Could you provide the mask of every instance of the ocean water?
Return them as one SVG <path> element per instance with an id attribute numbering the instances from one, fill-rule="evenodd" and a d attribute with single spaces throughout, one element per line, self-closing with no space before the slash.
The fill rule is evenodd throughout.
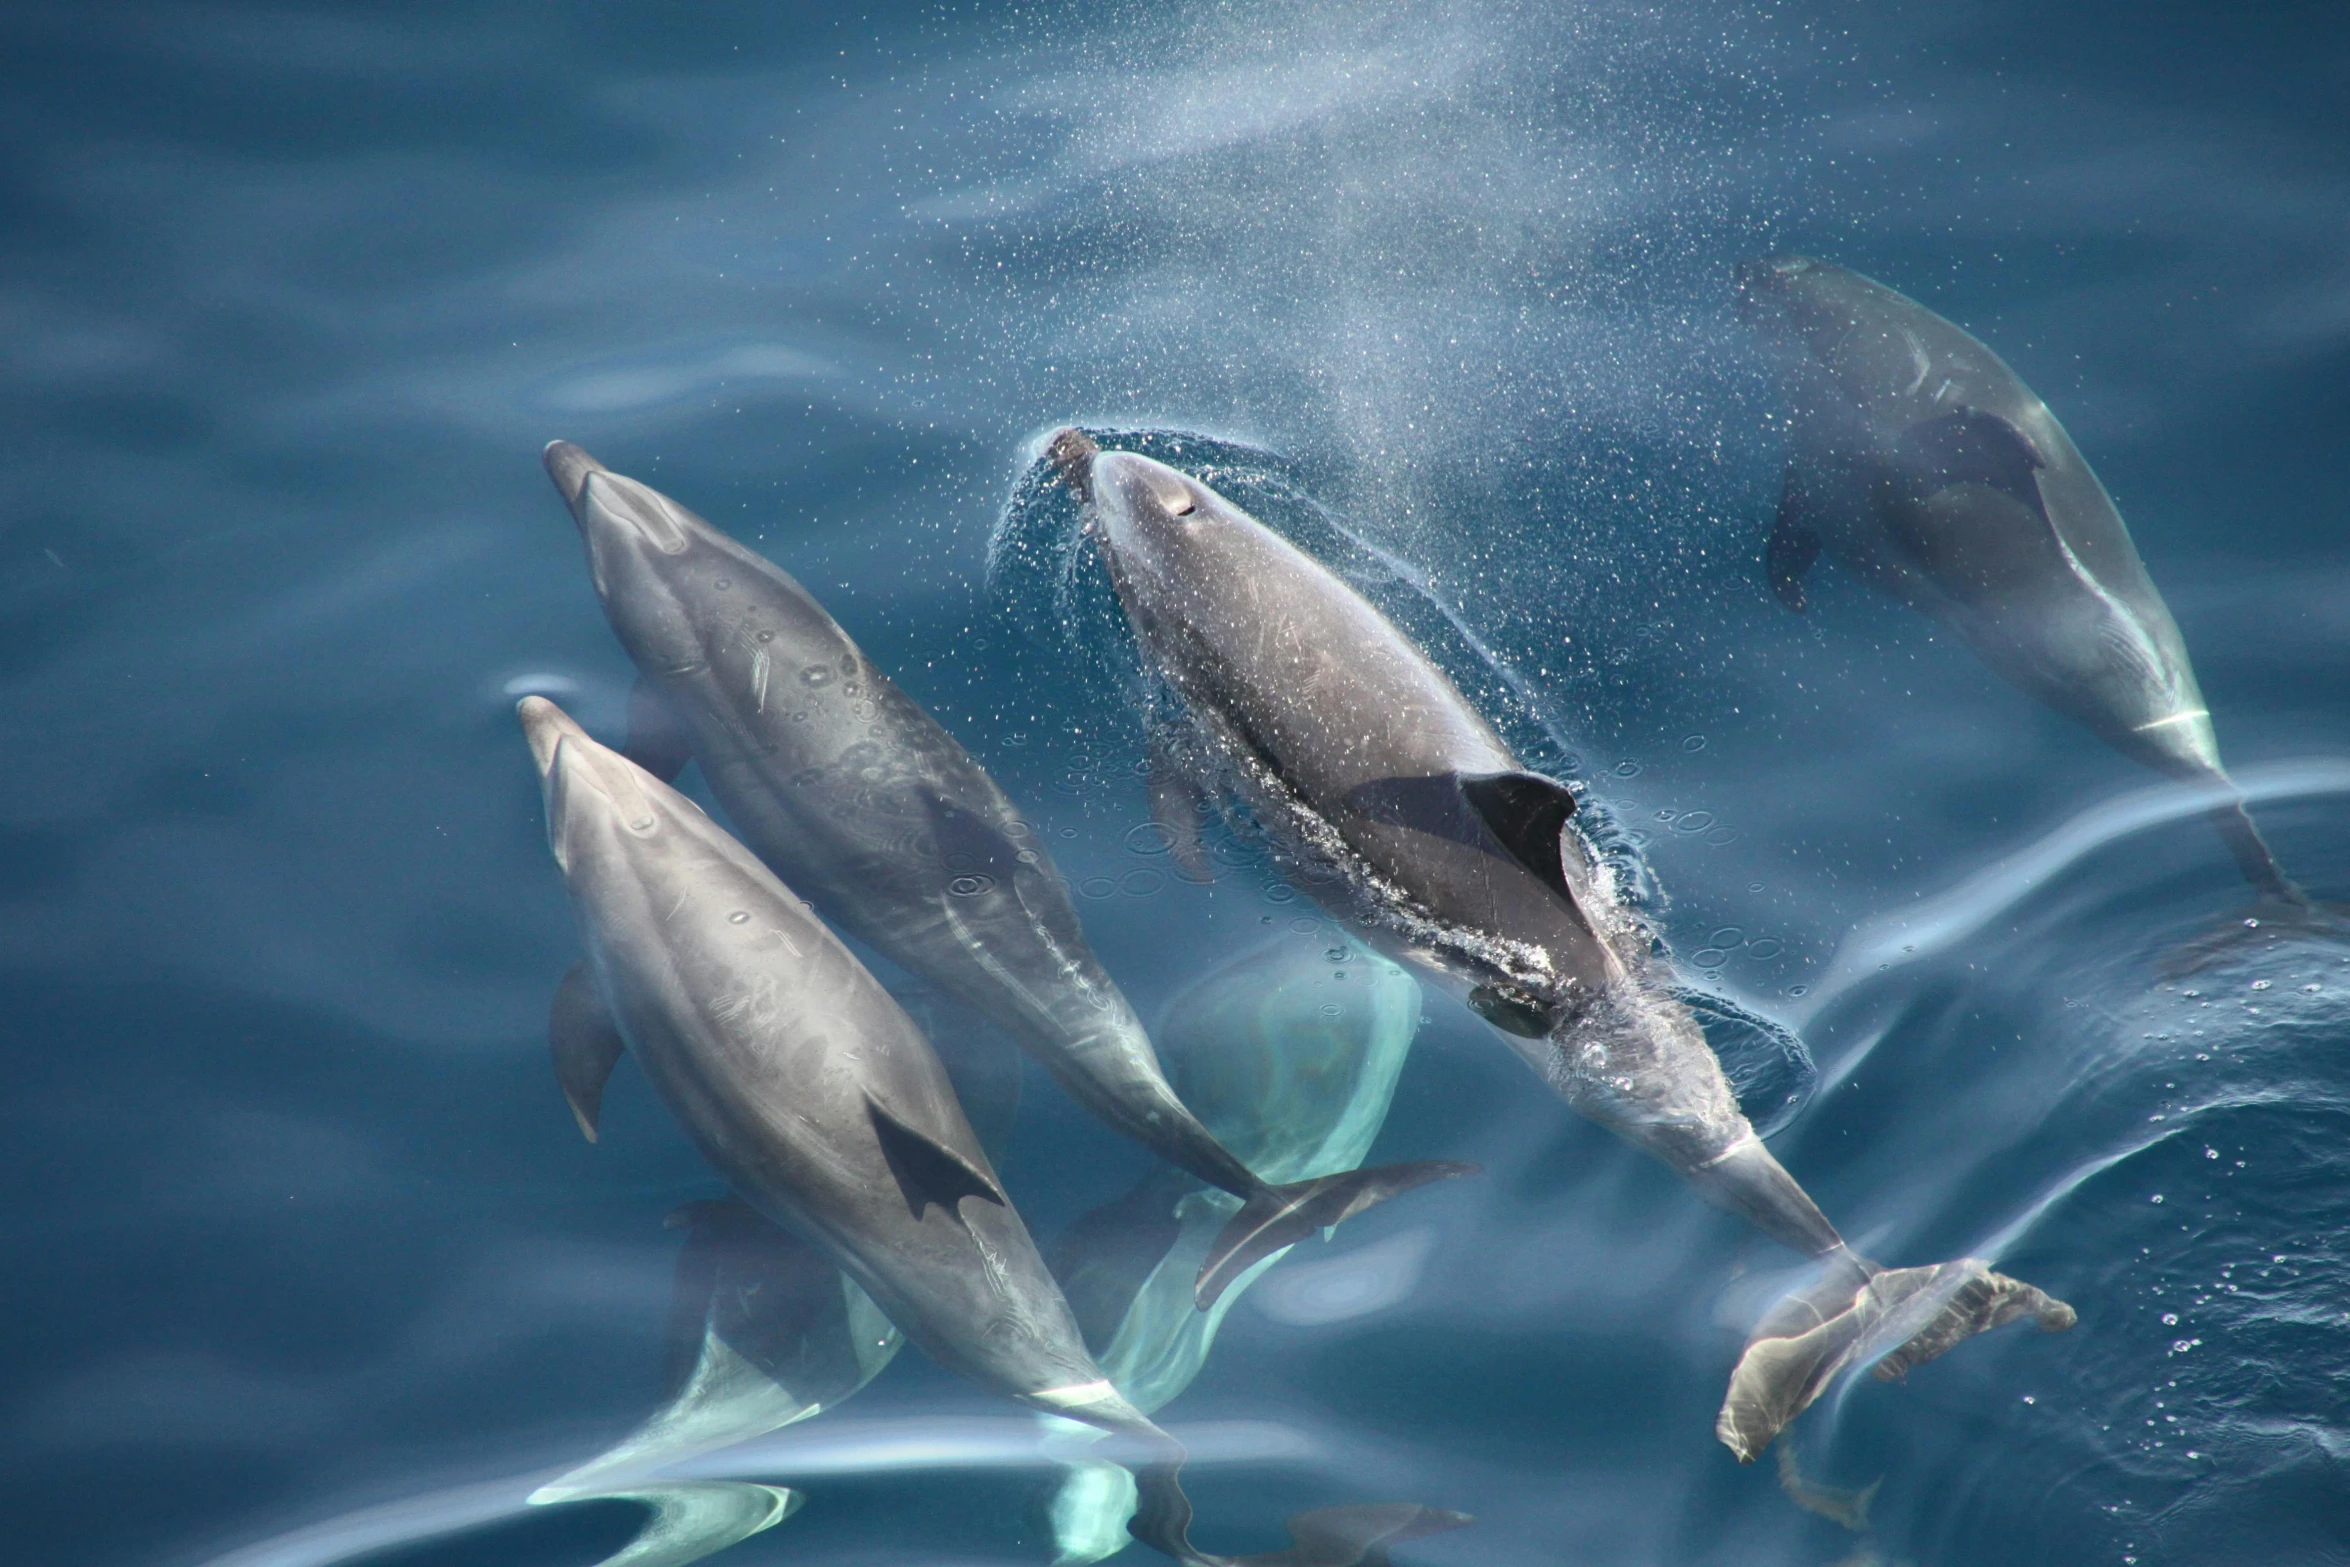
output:
<path id="1" fill-rule="evenodd" d="M 1272 1550 L 1285 1516 L 1334 1502 L 1409 1498 L 1478 1519 L 1396 1553 L 1428 1567 L 2350 1563 L 2350 943 L 2299 931 L 2180 973 L 2174 955 L 2240 916 L 2247 888 L 2189 799 L 1995 678 L 1951 635 L 1823 564 L 1801 619 L 1772 600 L 1760 564 L 1782 464 L 1778 384 L 1731 307 L 1734 265 L 1776 249 L 1818 254 L 1887 281 L 1988 341 L 2050 404 L 2108 485 L 2184 631 L 2227 754 L 2285 868 L 2322 899 L 2350 897 L 2350 553 L 2339 475 L 2350 409 L 2350 30 L 2333 5 L 1530 4 L 47 6 L 2 14 L 0 721 L 13 760 L 0 816 L 5 1268 L 0 1270 L 0 1560 L 99 1567 L 586 1567 L 629 1545 L 645 1502 L 525 1500 L 644 1424 L 677 1371 L 675 1211 L 723 1191 L 630 1065 L 616 1073 L 597 1146 L 580 1139 L 546 1064 L 546 1000 L 578 949 L 512 702 L 537 691 L 617 736 L 630 678 L 536 453 L 561 436 L 675 496 L 785 566 L 986 764 L 1048 836 L 1098 951 L 1237 1143 L 1481 1162 L 1484 1174 L 1405 1196 L 1274 1263 L 1204 1336 L 1175 1311 L 1153 1351 L 1209 1549 Z M 2074 1304 L 2072 1332 L 1986 1334 L 1899 1382 L 1840 1385 L 1747 1468 L 1711 1434 L 1729 1367 L 1793 1261 L 1564 1108 L 1467 1011 L 1363 954 L 1234 835 L 1209 886 L 1168 874 L 1108 592 L 1032 467 L 1043 434 L 1071 420 L 1223 470 L 1415 631 L 1533 761 L 1576 780 L 1689 983 L 1802 1038 L 1810 1068 L 1749 1029 L 1749 1086 L 1785 1110 L 1772 1147 L 1859 1246 L 1892 1263 L 1980 1255 Z M 1067 1439 L 906 1352 L 821 1414 L 676 1471 L 667 1561 L 763 1520 L 717 1563 L 1048 1563 L 1115 1507 L 1114 1480 Z M 937 999 L 906 988 L 1002 1144 L 1006 1185 L 1049 1252 L 1155 1203 L 1154 1166 Z M 786 1519 L 741 1513 L 752 1482 L 794 1492 Z"/>

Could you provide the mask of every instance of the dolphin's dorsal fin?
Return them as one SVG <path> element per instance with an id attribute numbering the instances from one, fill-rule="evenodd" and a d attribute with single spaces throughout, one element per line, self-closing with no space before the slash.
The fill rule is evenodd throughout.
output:
<path id="1" fill-rule="evenodd" d="M 1780 507 L 1766 545 L 1766 570 L 1772 592 L 1791 611 L 1802 613 L 1808 608 L 1803 579 L 1821 554 L 1822 544 L 1816 521 L 1816 507 L 1795 461 L 1791 457 L 1784 473 Z"/>
<path id="2" fill-rule="evenodd" d="M 1476 776 L 1460 776 L 1459 793 L 1509 855 L 1555 891 L 1572 900 L 1573 894 L 1565 876 L 1561 835 L 1576 806 L 1575 796 L 1562 782 L 1522 771 Z"/>
<path id="3" fill-rule="evenodd" d="M 621 754 L 663 782 L 673 782 L 692 756 L 690 736 L 668 700 L 648 678 L 640 673 L 632 688 L 627 705 L 628 735 Z"/>
<path id="4" fill-rule="evenodd" d="M 870 1119 L 882 1150 L 912 1214 L 919 1220 L 933 1203 L 955 1213 L 962 1197 L 976 1196 L 1004 1207 L 1009 1203 L 985 1168 L 902 1120 L 869 1094 L 867 1100 Z"/>
<path id="5" fill-rule="evenodd" d="M 612 1068 L 625 1048 L 624 1040 L 595 985 L 589 964 L 584 959 L 572 966 L 558 986 L 550 1009 L 549 1039 L 557 1080 L 588 1141 L 597 1141 L 601 1098 Z"/>
<path id="6" fill-rule="evenodd" d="M 1901 436 L 1901 444 L 1924 494 L 1962 483 L 1980 484 L 2009 496 L 2047 518 L 2035 475 L 2047 464 L 2029 439 L 2012 423 L 1997 415 L 1971 408 L 1964 408 L 1912 427 Z"/>

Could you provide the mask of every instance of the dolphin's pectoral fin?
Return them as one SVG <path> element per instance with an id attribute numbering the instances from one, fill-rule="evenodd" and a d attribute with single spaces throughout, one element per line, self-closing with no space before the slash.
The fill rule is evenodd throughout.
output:
<path id="1" fill-rule="evenodd" d="M 1922 494 L 1964 483 L 1979 484 L 2008 495 L 2047 520 L 2036 477 L 2046 462 L 2023 432 L 2003 417 L 1972 408 L 1961 408 L 1952 413 L 1917 425 L 1902 434 L 1901 443 Z"/>
<path id="2" fill-rule="evenodd" d="M 692 756 L 690 737 L 671 704 L 642 673 L 632 687 L 627 706 L 628 734 L 621 754 L 663 782 L 673 782 Z"/>
<path id="3" fill-rule="evenodd" d="M 1821 538 L 1814 519 L 1816 507 L 1795 462 L 1789 461 L 1784 476 L 1780 507 L 1766 545 L 1765 559 L 1767 578 L 1774 594 L 1789 610 L 1802 614 L 1808 606 L 1803 580 L 1822 552 Z"/>
<path id="4" fill-rule="evenodd" d="M 596 987 L 586 960 L 574 964 L 559 984 L 550 1009 L 549 1040 L 558 1082 L 587 1140 L 597 1141 L 601 1098 L 612 1069 L 625 1048 L 624 1040 Z"/>
<path id="5" fill-rule="evenodd" d="M 1184 880 L 1204 884 L 1214 880 L 1214 870 L 1202 843 L 1201 825 L 1210 807 L 1206 796 L 1161 743 L 1152 742 L 1148 791 L 1153 820 L 1167 840 L 1169 856 Z"/>
<path id="6" fill-rule="evenodd" d="M 1576 798 L 1564 783 L 1536 774 L 1517 772 L 1459 778 L 1460 795 L 1508 854 L 1555 891 L 1572 901 L 1573 895 L 1565 876 L 1561 835 L 1576 806 Z"/>
<path id="7" fill-rule="evenodd" d="M 992 1176 L 963 1156 L 897 1118 L 878 1101 L 868 1096 L 868 1110 L 879 1144 L 911 1212 L 919 1220 L 933 1203 L 955 1213 L 962 1198 L 973 1195 L 1001 1206 L 1010 1206 Z"/>

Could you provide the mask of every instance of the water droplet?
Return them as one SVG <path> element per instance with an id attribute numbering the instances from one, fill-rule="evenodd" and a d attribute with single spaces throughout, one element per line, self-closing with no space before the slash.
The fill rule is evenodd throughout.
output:
<path id="1" fill-rule="evenodd" d="M 982 874 L 968 874 L 954 877 L 948 884 L 949 895 L 960 897 L 971 897 L 978 896 L 992 889 L 995 884 L 993 878 Z"/>
<path id="2" fill-rule="evenodd" d="M 2165 1326 L 2177 1326 L 2179 1319 L 2177 1313 L 2164 1313 L 2160 1320 Z"/>
<path id="3" fill-rule="evenodd" d="M 713 586 L 718 590 L 728 590 L 731 586 L 731 580 L 725 577 L 721 577 L 714 580 Z"/>
<path id="4" fill-rule="evenodd" d="M 1111 897 L 1117 891 L 1116 883 L 1106 877 L 1095 876 L 1086 879 L 1078 885 L 1080 893 L 1087 898 L 1097 899 Z"/>
<path id="5" fill-rule="evenodd" d="M 1765 890 L 1765 884 L 1758 881 L 1756 882 L 1750 882 L 1747 887 L 1747 891 L 1751 893 L 1759 893 Z"/>
<path id="6" fill-rule="evenodd" d="M 654 825 L 654 819 L 648 816 L 633 820 L 630 825 L 634 831 L 649 831 Z"/>
<path id="7" fill-rule="evenodd" d="M 1127 872 L 1119 878 L 1119 889 L 1128 896 L 1147 896 L 1155 893 L 1163 886 L 1166 878 L 1159 870 L 1148 868 L 1139 868 Z"/>
<path id="8" fill-rule="evenodd" d="M 2265 991 L 2271 988 L 2272 982 L 2267 980 L 2259 980 L 2251 983 L 2250 988 L 2254 991 Z"/>
<path id="9" fill-rule="evenodd" d="M 1345 946 L 1341 945 L 1326 949 L 1324 955 L 1327 960 L 1334 964 L 1344 963 L 1348 955 L 1348 950 Z"/>
<path id="10" fill-rule="evenodd" d="M 1319 933 L 1321 926 L 1320 921 L 1309 917 L 1300 917 L 1290 921 L 1289 929 L 1295 934 L 1303 936 L 1313 936 Z"/>
<path id="11" fill-rule="evenodd" d="M 1673 825 L 1675 833 L 1692 834 L 1703 833 L 1715 824 L 1716 818 L 1712 812 L 1699 810 L 1682 814 Z"/>
<path id="12" fill-rule="evenodd" d="M 773 630 L 761 630 L 756 633 L 757 640 L 762 643 L 772 642 L 774 635 Z"/>
<path id="13" fill-rule="evenodd" d="M 2164 1203 L 2165 1199 L 2162 1194 L 2153 1194 L 2150 1199 L 2151 1202 L 2158 1205 Z"/>
<path id="14" fill-rule="evenodd" d="M 1704 836 L 1703 842 L 1710 846 L 1717 847 L 1727 846 L 1737 840 L 1737 833 L 1732 829 L 1720 826 Z"/>
<path id="15" fill-rule="evenodd" d="M 801 676 L 804 684 L 812 688 L 820 688 L 829 684 L 834 677 L 832 670 L 825 666 L 817 665 L 804 669 Z"/>
<path id="16" fill-rule="evenodd" d="M 1701 968 L 1716 969 L 1727 960 L 1728 953 L 1718 948 L 1708 948 L 1693 953 L 1691 961 Z"/>
<path id="17" fill-rule="evenodd" d="M 1708 742 L 1703 734 L 1693 734 L 1684 738 L 1680 747 L 1686 752 L 1694 752 L 1702 750 Z"/>
<path id="18" fill-rule="evenodd" d="M 750 916 L 747 911 L 736 910 L 730 913 L 727 917 L 730 923 L 739 925 L 749 922 Z"/>
<path id="19" fill-rule="evenodd" d="M 2252 929 L 2257 929 L 2261 922 L 2256 918 L 2248 918 L 2243 921 L 2245 928 Z"/>
<path id="20" fill-rule="evenodd" d="M 1749 943 L 1746 950 L 1749 957 L 1758 961 L 1768 961 L 1779 956 L 1784 951 L 1784 944 L 1777 938 L 1763 937 Z"/>
<path id="21" fill-rule="evenodd" d="M 1743 930 L 1737 927 L 1723 927 L 1713 932 L 1709 940 L 1709 946 L 1732 948 L 1742 946 L 1745 940 Z"/>
<path id="22" fill-rule="evenodd" d="M 1800 984 L 1788 987 L 1785 993 L 1790 997 L 1801 997 L 1808 994 L 1809 986 Z"/>
<path id="23" fill-rule="evenodd" d="M 1321 1015 L 1328 1018 L 1337 1018 L 1341 1013 L 1341 1007 L 1335 1003 L 1325 1003 L 1319 1009 Z"/>
<path id="24" fill-rule="evenodd" d="M 1129 853 L 1154 856 L 1170 852 L 1172 836 L 1158 822 L 1144 822 L 1130 829 L 1123 835 L 1122 844 Z"/>

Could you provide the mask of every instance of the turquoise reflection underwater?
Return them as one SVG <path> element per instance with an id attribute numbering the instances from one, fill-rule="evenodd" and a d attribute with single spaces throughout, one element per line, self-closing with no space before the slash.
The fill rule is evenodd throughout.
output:
<path id="1" fill-rule="evenodd" d="M 1267 1182 L 1286 1183 L 1356 1168 L 1365 1161 L 1383 1123 L 1422 1011 L 1418 983 L 1396 966 L 1348 941 L 1322 952 L 1284 941 L 1232 962 L 1194 984 L 1173 1002 L 1156 1033 L 1179 1093 L 1223 1144 Z M 1079 1219 L 1051 1255 L 1054 1267 L 1102 1368 L 1137 1407 L 1153 1413 L 1191 1385 L 1233 1303 L 1284 1256 L 1287 1248 L 1253 1265 L 1206 1311 L 1195 1307 L 1192 1284 L 1217 1234 L 1241 1206 L 1238 1199 L 1173 1172 L 1153 1173 L 1128 1195 Z M 1097 1562 L 1129 1544 L 1125 1526 L 1136 1505 L 1132 1475 L 1113 1463 L 1075 1462 L 1049 1506 L 1060 1565 Z M 1071 1438 L 1097 1436 L 1088 1428 L 1046 1417 Z"/>

